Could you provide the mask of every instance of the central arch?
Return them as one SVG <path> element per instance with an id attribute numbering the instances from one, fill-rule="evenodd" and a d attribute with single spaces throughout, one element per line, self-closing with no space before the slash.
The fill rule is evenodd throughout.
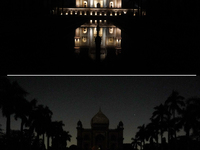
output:
<path id="1" fill-rule="evenodd" d="M 104 135 L 100 134 L 98 134 L 95 138 L 95 144 L 98 148 L 98 150 L 105 150 L 106 146 L 106 140 Z"/>
<path id="2" fill-rule="evenodd" d="M 100 8 L 100 3 L 97 3 L 97 8 Z"/>

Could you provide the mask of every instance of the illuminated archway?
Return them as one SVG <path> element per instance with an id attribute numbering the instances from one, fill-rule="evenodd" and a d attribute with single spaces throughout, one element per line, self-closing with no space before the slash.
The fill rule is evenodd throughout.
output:
<path id="1" fill-rule="evenodd" d="M 83 1 L 83 7 L 87 7 L 87 1 Z"/>
<path id="2" fill-rule="evenodd" d="M 103 6 L 103 0 L 94 0 L 94 7 L 98 8 L 96 7 L 98 7 L 102 8 Z"/>
<path id="3" fill-rule="evenodd" d="M 111 8 L 115 7 L 113 6 L 113 2 L 110 2 L 110 8 Z"/>

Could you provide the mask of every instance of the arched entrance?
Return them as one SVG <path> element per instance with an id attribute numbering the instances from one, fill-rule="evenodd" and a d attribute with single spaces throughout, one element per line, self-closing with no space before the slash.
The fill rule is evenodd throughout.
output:
<path id="1" fill-rule="evenodd" d="M 110 2 L 110 8 L 113 8 L 113 2 Z"/>
<path id="2" fill-rule="evenodd" d="M 87 5 L 87 1 L 84 1 L 83 4 L 83 5 L 86 9 Z"/>
<path id="3" fill-rule="evenodd" d="M 100 134 L 96 136 L 95 139 L 95 146 L 98 147 L 98 150 L 105 150 L 106 146 L 106 140 L 104 135 Z"/>

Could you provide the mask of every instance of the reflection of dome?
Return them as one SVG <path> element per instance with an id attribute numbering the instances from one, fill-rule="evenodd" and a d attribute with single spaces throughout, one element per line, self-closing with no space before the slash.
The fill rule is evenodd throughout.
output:
<path id="1" fill-rule="evenodd" d="M 108 127 L 109 123 L 109 119 L 101 112 L 101 108 L 98 113 L 91 119 L 91 126 L 94 127 L 101 127 L 99 126 L 104 127 Z"/>

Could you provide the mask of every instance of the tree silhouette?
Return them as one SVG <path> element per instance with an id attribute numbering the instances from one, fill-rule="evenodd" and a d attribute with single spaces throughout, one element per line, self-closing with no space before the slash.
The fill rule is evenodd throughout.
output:
<path id="1" fill-rule="evenodd" d="M 186 105 L 185 104 L 183 100 L 184 100 L 184 97 L 179 95 L 179 94 L 178 92 L 173 90 L 172 93 L 165 102 L 166 106 L 167 105 L 170 112 L 173 116 L 173 118 L 177 117 L 175 116 L 176 112 L 180 114 L 182 110 L 181 106 L 182 107 Z"/>
<path id="2" fill-rule="evenodd" d="M 198 98 L 191 98 L 187 100 L 186 103 L 187 104 L 185 109 L 183 109 L 182 115 L 180 123 L 183 127 L 184 130 L 186 134 L 187 148 L 189 150 L 190 148 L 190 133 L 191 129 L 193 130 L 193 134 L 198 133 L 200 129 L 200 113 L 199 115 L 200 109 L 200 99 Z"/>
<path id="3" fill-rule="evenodd" d="M 19 101 L 23 100 L 24 98 L 28 93 L 15 81 L 11 83 L 7 78 L 1 78 L 0 90 L 0 108 L 2 109 L 2 113 L 4 117 L 5 116 L 7 120 L 6 123 L 6 134 L 8 141 L 10 137 L 10 120 L 11 115 L 15 113 L 16 109 L 17 104 L 18 106 Z"/>
<path id="4" fill-rule="evenodd" d="M 67 141 L 70 141 L 71 139 L 71 134 L 70 136 L 69 132 L 64 131 L 63 128 L 64 125 L 62 121 L 54 121 L 50 124 L 52 124 L 51 126 L 51 130 L 48 131 L 51 131 L 47 134 L 52 137 L 52 148 L 55 149 L 65 149 L 67 145 Z"/>
<path id="5" fill-rule="evenodd" d="M 134 137 L 136 138 L 131 138 L 132 142 L 131 144 L 134 150 L 138 150 L 138 148 L 136 147 L 141 146 L 141 142 L 138 138 Z"/>
<path id="6" fill-rule="evenodd" d="M 146 130 L 146 140 L 151 142 L 150 143 L 152 146 L 154 144 L 154 140 L 158 146 L 158 141 L 159 127 L 159 121 L 154 119 L 150 119 L 151 121 L 148 125 L 147 123 Z"/>
<path id="7" fill-rule="evenodd" d="M 168 106 L 168 110 L 172 115 L 173 116 L 171 120 L 171 115 L 168 116 L 167 127 L 168 125 L 168 144 L 173 136 L 174 136 L 175 145 L 174 145 L 176 148 L 176 133 L 178 129 L 176 125 L 177 120 L 176 115 L 176 113 L 180 114 L 182 111 L 182 107 L 186 105 L 185 104 L 183 100 L 184 100 L 184 97 L 179 95 L 179 93 L 178 92 L 173 90 L 171 94 L 167 99 L 164 104 Z"/>
<path id="8" fill-rule="evenodd" d="M 143 126 L 138 126 L 139 131 L 136 133 L 136 138 L 138 138 L 141 142 L 141 146 L 143 150 L 144 148 L 146 136 L 146 131 L 145 124 L 141 125 Z"/>
<path id="9" fill-rule="evenodd" d="M 152 117 L 150 118 L 156 121 L 158 121 L 159 128 L 160 132 L 161 142 L 161 146 L 163 146 L 163 141 L 162 143 L 163 138 L 163 134 L 166 129 L 166 124 L 168 115 L 170 115 L 170 114 L 167 109 L 167 106 L 162 104 L 161 104 L 158 106 L 154 107 L 155 111 L 154 110 Z"/>
<path id="10" fill-rule="evenodd" d="M 16 106 L 15 114 L 14 116 L 16 120 L 19 118 L 21 119 L 20 132 L 20 141 L 21 149 L 24 149 L 22 148 L 23 146 L 23 139 L 24 125 L 28 123 L 28 117 L 30 113 L 32 107 L 31 105 L 32 103 L 27 101 L 26 99 L 20 99 Z"/>
<path id="11" fill-rule="evenodd" d="M 30 115 L 30 120 L 31 124 L 30 124 L 33 132 L 34 129 L 37 133 L 37 139 L 39 142 L 39 136 L 42 135 L 43 137 L 43 142 L 44 144 L 44 140 L 45 136 L 44 136 L 47 131 L 47 127 L 51 121 L 51 117 L 53 113 L 52 112 L 46 105 L 45 107 L 42 105 L 38 105 L 32 112 Z"/>

